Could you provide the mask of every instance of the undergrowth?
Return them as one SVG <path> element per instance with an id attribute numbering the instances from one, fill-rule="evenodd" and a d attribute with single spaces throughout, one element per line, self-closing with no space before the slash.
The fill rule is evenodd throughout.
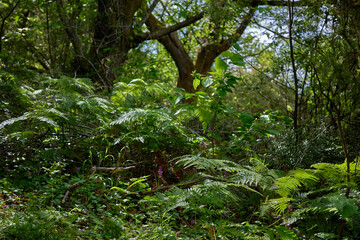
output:
<path id="1" fill-rule="evenodd" d="M 300 148 L 290 157 L 292 147 L 290 119 L 272 111 L 253 114 L 228 107 L 225 100 L 226 93 L 231 92 L 239 79 L 218 70 L 212 79 L 196 76 L 195 84 L 203 84 L 204 91 L 186 95 L 182 90 L 157 83 L 146 82 L 140 79 L 116 84 L 111 94 L 97 92 L 90 79 L 56 78 L 34 74 L 32 81 L 4 72 L 0 72 L 0 136 L 0 165 L 3 170 L 0 176 L 0 239 L 339 239 L 359 239 L 360 214 L 358 157 L 351 162 L 349 172 L 346 163 L 336 163 L 338 155 L 329 154 L 329 162 L 323 159 L 314 165 L 312 161 L 319 152 L 308 144 L 312 142 L 320 143 L 332 153 L 338 151 L 338 141 L 325 141 L 322 136 L 303 143 L 303 149 L 310 151 L 299 160 Z"/>

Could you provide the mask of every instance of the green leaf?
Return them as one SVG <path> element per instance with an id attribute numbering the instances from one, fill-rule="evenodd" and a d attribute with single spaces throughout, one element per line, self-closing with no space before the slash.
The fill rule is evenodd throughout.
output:
<path id="1" fill-rule="evenodd" d="M 344 218 L 346 218 L 350 217 L 354 215 L 358 209 L 358 207 L 352 203 L 351 202 L 347 202 L 343 207 L 342 211 L 340 211 L 340 212 Z"/>
<path id="2" fill-rule="evenodd" d="M 245 127 L 250 128 L 253 123 L 253 119 L 254 119 L 252 115 L 248 113 L 244 112 L 242 112 L 240 116 L 241 121 Z"/>
<path id="3" fill-rule="evenodd" d="M 178 15 L 179 18 L 186 18 L 187 17 L 187 13 L 189 12 L 185 11 L 180 11 Z"/>
<path id="4" fill-rule="evenodd" d="M 280 134 L 279 133 L 277 130 L 273 129 L 267 129 L 266 131 L 271 134 L 276 135 Z"/>
<path id="5" fill-rule="evenodd" d="M 75 214 L 68 216 L 67 219 L 68 222 L 73 223 L 78 219 L 78 215 L 76 214 Z"/>
<path id="6" fill-rule="evenodd" d="M 336 194 L 336 195 L 325 196 L 324 199 L 326 199 L 330 202 L 329 207 L 335 207 L 342 216 L 343 218 L 347 218 L 352 216 L 357 212 L 358 208 L 352 201 L 351 199 L 347 199 L 345 196 Z"/>
<path id="7" fill-rule="evenodd" d="M 226 71 L 227 67 L 228 67 L 227 63 L 220 58 L 216 58 L 215 63 L 215 70 L 218 72 L 222 72 Z"/>
<path id="8" fill-rule="evenodd" d="M 297 240 L 298 238 L 296 234 L 291 230 L 287 228 L 280 226 L 275 226 L 275 228 L 278 233 L 281 240 Z"/>
<path id="9" fill-rule="evenodd" d="M 234 54 L 228 51 L 224 51 L 226 52 L 221 53 L 221 56 L 226 57 L 232 57 Z"/>
<path id="10" fill-rule="evenodd" d="M 236 50 L 240 51 L 243 49 L 239 46 L 240 45 L 236 43 L 232 45 Z"/>
<path id="11" fill-rule="evenodd" d="M 175 100 L 174 99 L 173 106 L 178 104 L 184 97 L 182 94 L 181 96 L 178 96 Z"/>
<path id="12" fill-rule="evenodd" d="M 200 79 L 195 78 L 193 81 L 193 86 L 195 90 L 196 90 L 198 86 L 199 86 L 201 82 L 200 83 Z"/>
<path id="13" fill-rule="evenodd" d="M 239 54 L 232 54 L 234 55 L 230 56 L 231 63 L 236 65 L 239 66 L 245 66 L 245 63 L 242 56 Z"/>
<path id="14" fill-rule="evenodd" d="M 220 97 L 225 97 L 226 95 L 226 90 L 222 88 L 218 90 L 219 96 Z"/>
<path id="15" fill-rule="evenodd" d="M 206 88 L 212 85 L 213 83 L 213 79 L 209 77 L 208 77 L 204 79 L 202 83 L 205 88 L 206 86 Z"/>

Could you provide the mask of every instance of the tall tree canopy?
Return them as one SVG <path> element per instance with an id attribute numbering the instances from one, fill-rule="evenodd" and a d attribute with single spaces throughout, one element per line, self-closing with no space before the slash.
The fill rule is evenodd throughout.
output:
<path id="1" fill-rule="evenodd" d="M 110 89 L 115 81 L 119 76 L 117 69 L 125 64 L 130 50 L 149 40 L 158 40 L 165 48 L 171 56 L 177 67 L 178 73 L 178 80 L 177 85 L 189 92 L 195 92 L 192 82 L 194 70 L 205 76 L 210 70 L 217 56 L 228 49 L 241 38 L 257 12 L 264 6 L 286 6 L 288 1 L 182 1 L 178 2 L 157 0 L 151 1 L 138 0 L 134 1 L 119 0 L 73 1 L 55 0 L 57 1 L 4 1 L 2 5 L 1 26 L 2 43 L 9 54 L 11 47 L 15 51 L 21 47 L 35 58 L 32 65 L 40 64 L 42 69 L 48 72 L 59 71 L 78 76 L 88 76 L 105 88 Z M 15 55 L 24 56 L 24 51 L 17 51 Z M 292 4 L 301 6 L 302 2 L 297 2 Z M 60 65 L 62 69 L 55 69 Z"/>

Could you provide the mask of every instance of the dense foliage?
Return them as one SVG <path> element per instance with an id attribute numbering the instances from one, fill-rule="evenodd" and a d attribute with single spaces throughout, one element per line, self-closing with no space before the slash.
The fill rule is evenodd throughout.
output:
<path id="1" fill-rule="evenodd" d="M 79 0 L 4 0 L 0 4 L 0 166 L 0 239 L 360 239 L 360 183 L 359 179 L 360 141 L 360 72 L 359 68 L 360 46 L 360 3 L 354 0 L 336 1 L 258 1 L 210 0 L 206 1 L 136 0 L 132 1 L 114 0 L 83 1 Z"/>

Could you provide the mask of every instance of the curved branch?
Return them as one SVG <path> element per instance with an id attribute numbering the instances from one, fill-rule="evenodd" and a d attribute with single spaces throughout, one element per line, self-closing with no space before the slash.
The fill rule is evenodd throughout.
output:
<path id="1" fill-rule="evenodd" d="M 139 41 L 144 42 L 142 41 L 153 39 L 158 39 L 167 35 L 180 29 L 190 25 L 195 22 L 203 18 L 204 14 L 204 12 L 202 12 L 197 15 L 189 18 L 181 22 L 180 22 L 168 27 L 159 29 L 152 32 L 153 31 L 147 32 L 145 33 L 140 36 Z"/>
<path id="2" fill-rule="evenodd" d="M 255 6 L 249 9 L 249 11 L 236 30 L 234 34 L 229 36 L 229 38 L 219 42 L 208 44 L 202 47 L 198 53 L 195 63 L 195 69 L 199 74 L 207 75 L 213 63 L 218 55 L 225 51 L 229 49 L 233 43 L 237 41 L 242 35 L 247 27 L 250 23 L 255 13 Z"/>

